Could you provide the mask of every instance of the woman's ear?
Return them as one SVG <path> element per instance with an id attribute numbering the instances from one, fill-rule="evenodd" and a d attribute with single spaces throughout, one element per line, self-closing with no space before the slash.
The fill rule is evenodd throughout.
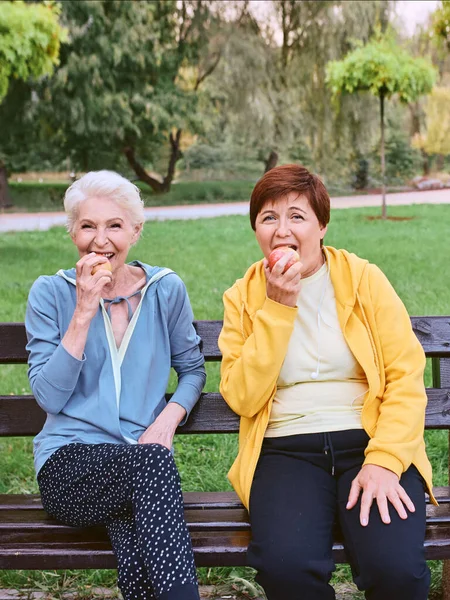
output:
<path id="1" fill-rule="evenodd" d="M 320 238 L 322 241 L 327 231 L 327 225 L 326 225 L 320 229 Z"/>
<path id="2" fill-rule="evenodd" d="M 134 229 L 132 243 L 135 244 L 139 239 L 142 232 L 143 227 L 143 223 L 141 223 L 136 225 L 135 224 Z"/>

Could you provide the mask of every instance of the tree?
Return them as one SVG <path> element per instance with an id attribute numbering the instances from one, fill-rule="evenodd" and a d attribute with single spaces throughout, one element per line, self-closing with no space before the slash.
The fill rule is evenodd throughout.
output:
<path id="1" fill-rule="evenodd" d="M 428 154 L 450 155 L 450 88 L 434 87 L 429 97 L 425 108 L 426 122 L 426 134 L 414 137 L 414 145 L 422 149 Z"/>
<path id="2" fill-rule="evenodd" d="M 196 130 L 200 124 L 196 108 L 198 87 L 213 70 L 220 59 L 220 50 L 207 52 L 219 15 L 211 11 L 211 2 L 204 0 L 177 0 L 93 2 L 81 0 L 62 4 L 62 17 L 70 32 L 70 42 L 62 50 L 60 67 L 52 80 L 37 89 L 39 100 L 36 106 L 36 116 L 43 121 L 49 136 L 76 168 L 86 170 L 99 167 L 122 168 L 126 164 L 157 193 L 168 192 L 174 176 L 175 166 L 181 155 L 181 136 L 184 129 Z M 163 161 L 166 165 L 164 177 L 148 172 L 146 164 L 156 171 Z"/>
<path id="3" fill-rule="evenodd" d="M 61 41 L 65 40 L 65 31 L 58 22 L 59 6 L 50 1 L 42 4 L 27 4 L 19 2 L 3 2 L 0 11 L 0 105 L 6 96 L 11 83 L 18 80 L 27 81 L 51 74 L 58 61 Z M 10 205 L 7 183 L 6 157 L 0 154 L 0 208 Z M 7 130 L 2 126 L 3 133 Z"/>
<path id="4" fill-rule="evenodd" d="M 441 6 L 433 13 L 432 24 L 432 28 L 434 33 L 437 38 L 442 40 L 450 51 L 450 0 L 443 0 Z"/>
<path id="5" fill-rule="evenodd" d="M 434 68 L 426 59 L 413 58 L 404 50 L 389 36 L 378 36 L 364 46 L 357 48 L 348 54 L 343 60 L 330 62 L 327 67 L 327 82 L 336 100 L 343 94 L 351 94 L 367 91 L 379 98 L 381 139 L 382 206 L 382 218 L 386 219 L 385 174 L 385 100 L 396 94 L 403 103 L 413 103 L 417 98 L 430 92 L 434 84 L 436 73 Z"/>
<path id="6" fill-rule="evenodd" d="M 352 2 L 298 2 L 287 0 L 281 2 L 266 3 L 266 9 L 273 8 L 269 18 L 251 6 L 247 16 L 233 32 L 223 52 L 223 59 L 206 84 L 200 99 L 203 119 L 207 126 L 203 139 L 217 147 L 235 148 L 238 154 L 245 149 L 245 160 L 258 157 L 266 169 L 274 165 L 276 152 L 282 160 L 300 160 L 307 156 L 309 166 L 328 176 L 333 169 L 344 178 L 342 164 L 349 153 L 368 153 L 372 146 L 372 138 L 376 132 L 373 121 L 367 117 L 373 101 L 357 102 L 355 98 L 349 98 L 342 103 L 340 115 L 336 117 L 331 109 L 331 94 L 325 84 L 325 68 L 329 60 L 338 59 L 347 54 L 351 39 L 359 39 L 364 42 L 371 38 L 377 23 L 387 24 L 390 13 L 390 3 L 383 0 L 356 0 Z"/>

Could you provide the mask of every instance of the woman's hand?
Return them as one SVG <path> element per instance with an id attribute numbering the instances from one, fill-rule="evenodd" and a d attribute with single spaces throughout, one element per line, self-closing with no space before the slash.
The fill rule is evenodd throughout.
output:
<path id="1" fill-rule="evenodd" d="M 108 262 L 107 258 L 96 254 L 93 252 L 82 257 L 76 264 L 76 276 L 77 282 L 76 287 L 77 299 L 77 303 L 75 311 L 78 316 L 82 316 L 89 321 L 94 317 L 98 309 L 101 293 L 104 287 L 112 281 L 112 276 L 111 272 L 104 269 L 100 269 L 93 275 L 91 274 L 92 270 L 95 265 Z"/>
<path id="2" fill-rule="evenodd" d="M 67 352 L 80 361 L 83 356 L 89 329 L 91 321 L 97 312 L 102 291 L 105 285 L 111 282 L 112 278 L 111 272 L 102 268 L 93 275 L 91 273 L 93 266 L 97 264 L 107 262 L 106 257 L 101 256 L 91 253 L 82 257 L 76 264 L 76 289 L 77 301 L 74 313 L 68 328 L 62 340 L 62 343 Z"/>
<path id="3" fill-rule="evenodd" d="M 174 402 L 167 404 L 166 407 L 155 420 L 138 439 L 138 444 L 145 444 L 156 443 L 164 446 L 170 450 L 172 447 L 174 435 L 177 427 L 186 415 L 186 410 L 180 405 Z"/>
<path id="4" fill-rule="evenodd" d="M 267 297 L 276 302 L 292 307 L 296 306 L 301 286 L 301 270 L 303 266 L 300 261 L 295 262 L 284 274 L 283 271 L 286 265 L 291 258 L 291 254 L 287 251 L 275 264 L 270 271 L 267 259 L 264 259 L 264 268 L 266 276 L 266 283 Z"/>
<path id="5" fill-rule="evenodd" d="M 406 519 L 408 517 L 405 507 L 411 512 L 416 511 L 413 503 L 404 489 L 400 484 L 398 476 L 393 472 L 383 467 L 376 465 L 368 464 L 363 466 L 355 478 L 352 483 L 346 508 L 351 509 L 356 505 L 359 496 L 362 490 L 360 513 L 360 522 L 362 526 L 366 526 L 369 521 L 369 515 L 371 506 L 374 499 L 376 500 L 382 521 L 387 525 L 391 522 L 388 506 L 388 500 L 394 507 L 401 519 Z"/>

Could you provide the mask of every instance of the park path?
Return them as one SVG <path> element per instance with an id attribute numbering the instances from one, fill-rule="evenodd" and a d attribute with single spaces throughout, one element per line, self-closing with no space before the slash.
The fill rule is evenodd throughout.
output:
<path id="1" fill-rule="evenodd" d="M 146 221 L 177 220 L 208 218 L 230 215 L 248 215 L 248 201 L 213 204 L 206 204 L 159 207 L 151 207 L 145 208 L 145 215 Z M 47 212 L 45 213 L 0 213 L 0 232 L 16 231 L 47 230 L 51 227 L 65 225 L 66 217 L 65 212 Z M 450 189 L 442 189 L 442 190 L 406 192 L 387 194 L 387 206 L 393 206 L 419 204 L 450 204 Z M 331 197 L 331 208 L 340 209 L 362 207 L 372 207 L 381 206 L 381 196 L 377 194 L 367 195 Z"/>

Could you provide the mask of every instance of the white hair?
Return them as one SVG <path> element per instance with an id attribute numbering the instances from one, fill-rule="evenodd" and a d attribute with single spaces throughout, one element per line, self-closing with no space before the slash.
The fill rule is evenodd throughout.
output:
<path id="1" fill-rule="evenodd" d="M 77 219 L 79 206 L 84 200 L 94 197 L 105 197 L 115 202 L 129 213 L 131 222 L 133 226 L 141 224 L 145 222 L 144 208 L 144 204 L 141 198 L 139 189 L 131 182 L 114 171 L 102 170 L 89 172 L 71 185 L 67 190 L 64 197 L 64 207 L 67 214 L 67 228 L 69 233 L 73 233 L 75 223 Z"/>

